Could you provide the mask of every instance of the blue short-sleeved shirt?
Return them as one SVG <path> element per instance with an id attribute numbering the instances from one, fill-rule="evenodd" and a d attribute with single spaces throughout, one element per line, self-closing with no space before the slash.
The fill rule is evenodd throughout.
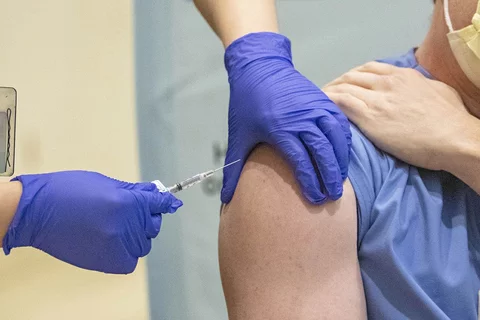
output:
<path id="1" fill-rule="evenodd" d="M 365 292 L 369 319 L 477 319 L 477 304 L 480 287 L 480 196 L 458 179 L 446 172 L 434 172 L 409 165 L 379 150 L 353 126 L 353 147 L 349 173 L 349 178 L 356 193 L 358 210 L 358 254 Z M 430 77 L 428 73 L 417 64 L 413 49 L 404 56 L 382 61 L 401 67 L 413 68 Z"/>

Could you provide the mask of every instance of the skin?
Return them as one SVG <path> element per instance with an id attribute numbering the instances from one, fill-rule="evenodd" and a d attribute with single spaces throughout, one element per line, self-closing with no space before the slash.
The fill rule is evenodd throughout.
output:
<path id="1" fill-rule="evenodd" d="M 362 284 L 357 257 L 357 228 L 356 201 L 352 187 L 349 182 L 344 183 L 345 192 L 341 200 L 321 206 L 313 206 L 304 200 L 287 163 L 270 147 L 260 146 L 252 153 L 244 169 L 233 199 L 222 213 L 220 226 L 219 249 L 221 276 L 230 320 L 299 319 L 366 319 L 366 310 Z"/>
<path id="2" fill-rule="evenodd" d="M 454 88 L 460 95 L 469 111 L 478 118 L 480 117 L 480 89 L 475 87 L 468 79 L 463 72 L 457 62 L 450 48 L 446 35 L 449 31 L 444 18 L 443 1 L 437 1 L 435 5 L 432 21 L 432 25 L 424 41 L 417 51 L 416 56 L 420 64 L 434 76 L 438 80 Z M 450 14 L 454 30 L 458 30 L 470 25 L 478 3 L 476 0 L 449 0 Z"/>
<path id="3" fill-rule="evenodd" d="M 257 32 L 278 32 L 278 27 L 277 18 L 274 0 L 244 0 L 240 1 L 236 0 L 194 0 L 195 5 L 214 31 L 219 37 L 225 48 L 235 40 L 247 34 Z"/>
<path id="4" fill-rule="evenodd" d="M 22 186 L 20 182 L 9 182 L 7 183 L 1 183 L 0 186 L 0 241 L 2 241 L 7 231 L 11 221 L 16 211 L 22 192 Z"/>
<path id="5" fill-rule="evenodd" d="M 245 167 L 232 202 L 224 207 L 220 222 L 219 241 L 219 252 L 222 281 L 230 319 L 357 319 L 366 318 L 365 299 L 359 272 L 356 247 L 357 216 L 355 204 L 355 195 L 348 181 L 345 186 L 346 192 L 339 202 L 313 207 L 304 203 L 290 171 L 281 158 L 270 147 L 260 146 L 252 154 Z M 435 7 L 431 29 L 417 53 L 418 60 L 434 77 L 447 84 L 442 88 L 432 88 L 431 95 L 441 91 L 443 95 L 435 101 L 442 101 L 444 109 L 448 112 L 456 108 L 463 109 L 463 115 L 480 115 L 479 90 L 472 85 L 461 71 L 450 49 L 446 36 L 447 32 L 443 16 L 442 2 L 438 2 Z M 451 0 L 451 14 L 455 29 L 469 24 L 476 8 L 477 0 Z M 362 72 L 380 76 L 387 84 L 382 89 L 384 93 L 400 82 L 398 74 L 394 78 L 366 70 Z M 469 125 L 473 128 L 473 117 L 461 116 L 459 111 L 457 121 L 458 126 Z M 436 151 L 444 157 L 462 149 L 472 149 L 473 142 L 470 147 L 449 147 L 447 152 Z M 477 131 L 469 129 L 466 135 L 459 136 L 459 140 L 479 136 Z M 474 156 L 465 156 L 469 163 L 477 163 Z M 409 77 L 420 77 L 415 71 L 409 70 Z M 445 161 L 437 159 L 441 167 Z M 372 123 L 379 120 L 372 116 Z M 418 118 L 426 116 L 420 112 Z M 464 158 L 460 154 L 456 160 Z M 389 95 L 393 99 L 399 96 Z M 465 107 L 459 104 L 463 100 Z"/>
<path id="6" fill-rule="evenodd" d="M 414 70 L 394 67 L 389 65 L 372 62 L 351 70 L 326 86 L 324 90 L 330 98 L 336 102 L 353 122 L 363 131 L 365 135 L 381 149 L 404 161 L 423 168 L 447 171 L 456 176 L 480 194 L 480 122 L 479 118 L 480 102 L 480 90 L 469 81 L 458 65 L 443 34 L 448 31 L 443 18 L 443 2 L 437 2 L 435 8 L 433 26 L 423 44 L 416 53 L 419 61 L 438 81 L 430 80 Z M 451 6 L 452 21 L 455 29 L 462 28 L 469 24 L 476 6 L 476 1 L 464 1 L 460 7 L 454 0 Z"/>
<path id="7" fill-rule="evenodd" d="M 248 33 L 264 31 L 267 32 L 278 32 L 278 26 L 274 0 L 225 0 L 221 1 L 211 0 L 195 0 L 195 4 L 201 13 L 222 41 L 225 47 L 238 38 Z M 1 242 L 15 214 L 22 191 L 21 184 L 18 182 L 0 183 L 0 216 L 0 240 Z"/>
<path id="8" fill-rule="evenodd" d="M 443 1 L 437 1 L 435 6 L 433 23 L 429 33 L 417 53 L 417 58 L 420 64 L 426 68 L 438 80 L 454 88 L 459 94 L 466 108 L 476 119 L 465 118 L 464 134 L 458 136 L 457 143 L 453 148 L 453 152 L 441 153 L 446 162 L 445 169 L 451 172 L 472 187 L 476 192 L 480 193 L 480 151 L 480 143 L 478 139 L 480 130 L 480 124 L 477 120 L 480 116 L 480 89 L 471 83 L 460 68 L 451 50 L 447 38 L 443 35 L 448 32 L 443 13 Z M 478 4 L 477 0 L 449 0 L 450 14 L 454 30 L 458 30 L 470 25 Z M 450 154 L 455 154 L 455 160 L 449 159 Z"/>

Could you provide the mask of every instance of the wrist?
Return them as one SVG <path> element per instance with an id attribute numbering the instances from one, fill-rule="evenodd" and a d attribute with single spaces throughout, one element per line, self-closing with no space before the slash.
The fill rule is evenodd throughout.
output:
<path id="1" fill-rule="evenodd" d="M 7 232 L 12 221 L 15 215 L 22 193 L 22 184 L 17 181 L 0 184 L 0 242 L 3 242 L 4 237 Z"/>
<path id="2" fill-rule="evenodd" d="M 453 145 L 450 149 L 450 151 L 444 155 L 443 163 L 443 167 L 445 171 L 449 172 L 465 182 L 469 176 L 474 175 L 480 170 L 480 122 L 478 119 L 471 117 L 467 123 L 462 127 L 463 131 L 463 135 L 453 138 L 456 139 L 452 141 Z"/>
<path id="3" fill-rule="evenodd" d="M 232 42 L 241 37 L 248 34 L 258 32 L 278 32 L 278 25 L 275 4 L 274 0 L 261 1 L 255 0 L 224 0 L 220 1 L 215 1 L 216 5 L 216 9 L 213 15 L 216 16 L 215 22 L 216 28 L 224 46 L 228 47 Z"/>
<path id="4" fill-rule="evenodd" d="M 245 36 L 250 34 L 261 33 L 277 33 L 278 35 L 279 30 L 275 20 L 275 23 L 268 26 L 245 25 L 239 28 L 228 29 L 222 34 L 220 34 L 220 38 L 224 47 L 227 48 L 234 42 L 239 39 Z"/>

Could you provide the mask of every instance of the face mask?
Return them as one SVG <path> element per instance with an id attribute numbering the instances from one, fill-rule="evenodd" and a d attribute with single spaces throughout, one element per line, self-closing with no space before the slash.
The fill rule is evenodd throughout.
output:
<path id="1" fill-rule="evenodd" d="M 472 20 L 472 24 L 460 30 L 454 31 L 453 28 L 449 13 L 449 9 L 448 0 L 444 0 L 444 5 L 445 19 L 450 32 L 447 35 L 450 45 L 455 57 L 461 68 L 470 81 L 477 87 L 480 88 L 480 0 L 477 6 L 477 10 Z"/>

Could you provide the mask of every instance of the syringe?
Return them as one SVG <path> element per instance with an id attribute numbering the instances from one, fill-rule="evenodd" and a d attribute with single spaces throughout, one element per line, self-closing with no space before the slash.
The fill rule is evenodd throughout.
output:
<path id="1" fill-rule="evenodd" d="M 239 159 L 224 166 L 216 169 L 197 174 L 170 187 L 166 187 L 158 180 L 153 181 L 153 182 L 161 192 L 166 192 L 175 193 L 186 189 L 201 182 L 202 181 L 211 176 L 218 171 L 219 171 L 240 161 Z"/>

